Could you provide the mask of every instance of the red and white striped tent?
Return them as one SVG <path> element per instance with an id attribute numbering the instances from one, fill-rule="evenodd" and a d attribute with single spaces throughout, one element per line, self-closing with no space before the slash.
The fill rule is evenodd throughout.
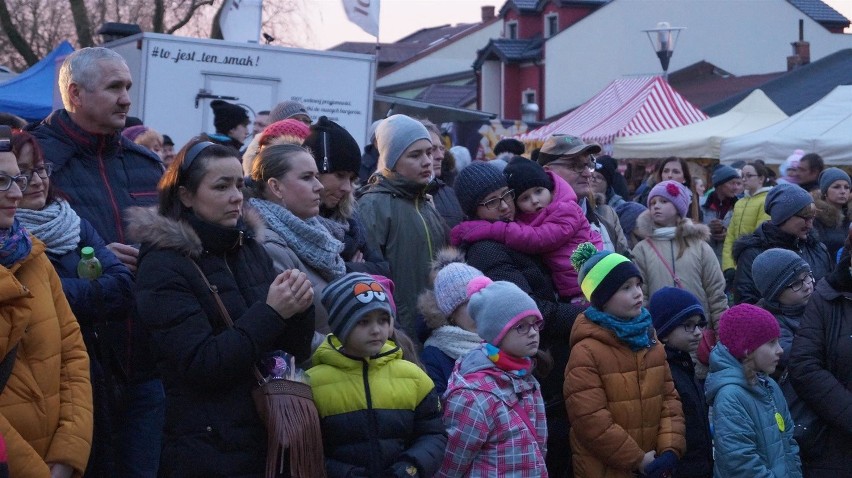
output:
<path id="1" fill-rule="evenodd" d="M 707 119 L 706 115 L 669 86 L 661 76 L 624 77 L 613 81 L 603 90 L 573 111 L 552 123 L 517 137 L 526 143 L 534 143 L 537 147 L 553 134 L 567 134 L 579 137 L 588 143 L 598 143 L 609 153 L 614 138 L 654 132 L 686 125 Z"/>

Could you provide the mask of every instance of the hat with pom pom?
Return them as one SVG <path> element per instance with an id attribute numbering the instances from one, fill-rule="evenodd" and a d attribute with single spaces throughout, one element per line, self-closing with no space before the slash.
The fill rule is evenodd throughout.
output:
<path id="1" fill-rule="evenodd" d="M 691 191 L 682 184 L 676 181 L 671 180 L 667 180 L 656 184 L 652 189 L 648 195 L 648 204 L 650 209 L 651 200 L 655 197 L 660 197 L 672 203 L 681 218 L 686 217 L 691 200 Z"/>
<path id="2" fill-rule="evenodd" d="M 642 277 L 639 269 L 626 257 L 616 253 L 608 251 L 598 252 L 593 244 L 588 242 L 580 245 L 571 256 L 571 262 L 578 274 L 578 282 L 586 298 L 598 309 L 602 309 L 604 305 L 615 293 L 622 284 L 632 277 Z"/>
<path id="3" fill-rule="evenodd" d="M 467 294 L 469 298 L 468 310 L 476 325 L 478 335 L 487 342 L 497 347 L 510 329 L 518 322 L 527 317 L 532 316 L 542 319 L 542 315 L 532 298 L 513 283 L 505 281 L 493 281 L 482 275 L 470 281 L 467 286 Z"/>
<path id="4" fill-rule="evenodd" d="M 467 286 L 472 279 L 485 275 L 480 271 L 462 262 L 452 262 L 439 270 L 435 276 L 434 287 L 434 292 L 438 308 L 445 317 L 449 317 L 458 307 L 468 299 L 466 291 Z"/>

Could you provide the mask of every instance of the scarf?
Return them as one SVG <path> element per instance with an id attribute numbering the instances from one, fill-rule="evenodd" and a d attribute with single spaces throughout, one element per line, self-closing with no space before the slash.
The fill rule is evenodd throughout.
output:
<path id="1" fill-rule="evenodd" d="M 269 228 L 283 238 L 286 246 L 293 250 L 299 259 L 318 272 L 325 280 L 329 281 L 342 276 L 346 273 L 345 263 L 340 255 L 343 249 L 343 244 L 332 236 L 316 216 L 304 221 L 294 215 L 284 207 L 268 201 L 252 198 L 250 203 L 260 214 Z"/>
<path id="2" fill-rule="evenodd" d="M 30 254 L 32 247 L 32 243 L 28 231 L 21 225 L 19 220 L 15 218 L 10 229 L 0 230 L 0 264 L 8 268 L 25 258 Z"/>
<path id="3" fill-rule="evenodd" d="M 80 242 L 81 226 L 80 218 L 67 201 L 58 200 L 51 203 L 41 210 L 23 209 L 18 209 L 16 216 L 30 233 L 41 240 L 46 244 L 48 254 L 59 256 L 76 249 Z"/>
<path id="4" fill-rule="evenodd" d="M 343 222 L 327 217 L 321 216 L 317 216 L 317 218 L 320 222 L 336 240 L 343 242 L 346 234 L 349 230 L 349 222 Z"/>
<path id="5" fill-rule="evenodd" d="M 674 240 L 677 228 L 678 227 L 658 227 L 653 230 L 651 237 L 654 239 L 667 240 Z"/>
<path id="6" fill-rule="evenodd" d="M 588 308 L 585 312 L 586 317 L 594 323 L 615 333 L 618 339 L 627 344 L 634 352 L 650 346 L 651 342 L 651 338 L 649 330 L 652 326 L 652 321 L 651 316 L 647 309 L 643 307 L 639 316 L 626 321 L 615 317 L 599 310 L 592 306 Z"/>
<path id="7" fill-rule="evenodd" d="M 489 343 L 485 343 L 485 352 L 487 357 L 500 369 L 515 376 L 522 377 L 527 375 L 531 372 L 533 363 L 531 357 L 515 357 L 502 351 L 497 347 Z"/>
<path id="8" fill-rule="evenodd" d="M 430 336 L 424 343 L 424 347 L 433 346 L 451 358 L 455 360 L 481 345 L 483 340 L 476 333 L 465 330 L 457 326 L 445 325 L 433 330 Z"/>

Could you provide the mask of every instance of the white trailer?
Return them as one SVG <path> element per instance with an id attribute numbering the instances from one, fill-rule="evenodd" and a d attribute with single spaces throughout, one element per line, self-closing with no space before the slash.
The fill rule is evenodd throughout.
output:
<path id="1" fill-rule="evenodd" d="M 171 137 L 178 149 L 192 137 L 204 132 L 214 133 L 212 110 L 208 103 L 218 98 L 246 107 L 252 120 L 256 112 L 270 109 L 283 100 L 296 100 L 304 105 L 314 120 L 324 115 L 347 129 L 362 147 L 366 144 L 366 134 L 372 118 L 376 57 L 369 55 L 309 50 L 149 33 L 142 33 L 106 44 L 126 59 L 134 83 L 131 92 L 132 106 L 129 115 L 141 118 L 145 124 Z"/>

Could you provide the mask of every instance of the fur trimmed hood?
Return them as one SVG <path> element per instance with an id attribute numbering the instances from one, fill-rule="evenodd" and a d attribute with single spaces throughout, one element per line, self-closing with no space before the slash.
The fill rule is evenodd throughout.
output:
<path id="1" fill-rule="evenodd" d="M 709 227 L 705 224 L 695 223 L 689 218 L 684 218 L 679 223 L 677 227 L 677 235 L 687 242 L 700 241 L 707 241 L 710 237 Z M 641 237 L 650 238 L 654 230 L 660 228 L 654 224 L 650 210 L 646 210 L 641 213 L 637 220 L 635 228 L 635 233 Z"/>
<path id="2" fill-rule="evenodd" d="M 448 321 L 439 308 L 433 290 L 429 289 L 418 295 L 417 306 L 418 310 L 423 316 L 425 324 L 432 330 L 436 329 L 442 326 L 450 325 Z M 432 265 L 430 273 L 430 282 L 434 283 L 434 279 L 438 271 L 450 264 L 456 262 L 465 263 L 465 255 L 461 250 L 454 247 L 445 247 L 438 251 Z"/>
<path id="3" fill-rule="evenodd" d="M 822 198 L 822 194 L 818 189 L 811 192 L 816 210 L 816 219 L 826 227 L 832 228 L 841 226 L 845 222 L 852 220 L 852 210 L 847 203 L 846 213 L 844 218 L 844 211 L 829 203 Z"/>

